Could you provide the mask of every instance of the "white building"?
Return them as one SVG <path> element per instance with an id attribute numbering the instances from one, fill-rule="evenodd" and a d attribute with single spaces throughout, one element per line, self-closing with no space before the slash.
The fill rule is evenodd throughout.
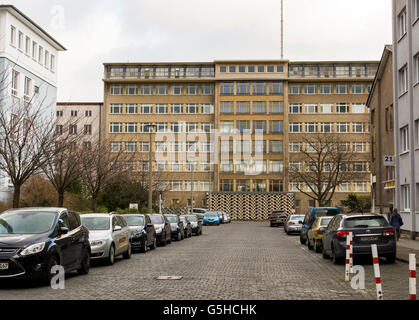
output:
<path id="1" fill-rule="evenodd" d="M 0 99 L 1 103 L 0 107 L 7 107 L 7 105 L 12 104 L 18 99 L 26 101 L 39 99 L 43 99 L 43 106 L 47 107 L 51 110 L 51 114 L 55 113 L 57 94 L 57 72 L 58 52 L 67 50 L 39 26 L 28 17 L 12 5 L 0 5 L 0 75 L 2 82 L 1 95 Z M 12 189 L 9 178 L 0 172 L 0 201 L 4 201 L 10 198 Z"/>
<path id="2" fill-rule="evenodd" d="M 395 139 L 396 179 L 396 206 L 402 215 L 405 225 L 401 228 L 411 232 L 413 239 L 419 231 L 417 220 L 419 216 L 419 0 L 393 0 L 393 75 Z"/>

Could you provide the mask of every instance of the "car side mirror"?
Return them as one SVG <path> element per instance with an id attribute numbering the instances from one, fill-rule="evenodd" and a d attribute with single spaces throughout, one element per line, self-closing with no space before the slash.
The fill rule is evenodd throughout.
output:
<path id="1" fill-rule="evenodd" d="M 114 232 L 122 230 L 122 227 L 120 226 L 115 226 L 114 231 L 113 229 Z"/>
<path id="2" fill-rule="evenodd" d="M 68 233 L 69 231 L 70 230 L 66 227 L 60 227 L 59 231 L 61 232 L 59 233 L 63 235 Z"/>

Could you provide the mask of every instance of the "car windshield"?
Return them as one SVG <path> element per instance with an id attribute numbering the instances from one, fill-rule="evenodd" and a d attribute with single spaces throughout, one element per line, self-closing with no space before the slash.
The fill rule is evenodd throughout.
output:
<path id="1" fill-rule="evenodd" d="M 314 215 L 315 217 L 330 216 L 334 216 L 340 213 L 338 212 L 340 211 L 333 209 L 321 209 L 319 210 L 315 210 L 315 214 Z"/>
<path id="2" fill-rule="evenodd" d="M 359 217 L 347 218 L 344 223 L 345 228 L 361 228 L 380 227 L 384 227 L 389 225 L 387 221 L 384 217 L 376 216 L 368 216 L 364 217 Z"/>
<path id="3" fill-rule="evenodd" d="M 167 220 L 171 223 L 178 223 L 178 219 L 177 216 L 166 216 Z"/>
<path id="4" fill-rule="evenodd" d="M 125 215 L 127 216 L 123 216 L 124 220 L 127 222 L 128 226 L 144 226 L 144 217 L 142 216 L 131 216 Z"/>
<path id="5" fill-rule="evenodd" d="M 277 212 L 272 212 L 272 215 L 281 215 L 285 214 L 285 212 L 279 211 L 275 211 Z"/>
<path id="6" fill-rule="evenodd" d="M 204 214 L 206 215 L 204 216 L 211 217 L 218 217 L 218 213 L 216 212 L 208 212 Z"/>
<path id="7" fill-rule="evenodd" d="M 332 219 L 332 217 L 328 218 L 324 218 L 320 220 L 320 226 L 325 227 L 327 227 L 330 222 Z"/>
<path id="8" fill-rule="evenodd" d="M 153 224 L 163 224 L 164 222 L 162 216 L 159 215 L 155 216 L 151 215 L 153 216 L 150 216 L 150 218 Z"/>
<path id="9" fill-rule="evenodd" d="M 290 220 L 295 221 L 301 221 L 303 220 L 305 216 L 291 216 Z"/>
<path id="10" fill-rule="evenodd" d="M 194 222 L 198 221 L 197 217 L 195 216 L 188 216 L 189 221 Z"/>
<path id="11" fill-rule="evenodd" d="M 0 234 L 40 234 L 45 233 L 51 230 L 54 224 L 57 214 L 54 212 L 30 212 L 27 211 L 23 212 L 14 212 L 4 213 L 0 215 Z"/>
<path id="12" fill-rule="evenodd" d="M 193 212 L 196 213 L 205 213 L 205 210 L 199 209 L 193 209 Z"/>
<path id="13" fill-rule="evenodd" d="M 180 217 L 180 221 L 181 221 L 185 223 L 186 222 L 186 218 L 184 217 Z"/>
<path id="14" fill-rule="evenodd" d="M 82 224 L 91 231 L 95 231 L 108 230 L 110 229 L 110 218 L 108 217 L 83 217 L 83 214 L 81 217 Z"/>

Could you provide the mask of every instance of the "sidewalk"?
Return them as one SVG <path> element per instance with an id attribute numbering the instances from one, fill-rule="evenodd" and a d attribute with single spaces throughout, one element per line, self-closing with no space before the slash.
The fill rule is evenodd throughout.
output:
<path id="1" fill-rule="evenodd" d="M 404 262 L 409 263 L 409 254 L 416 254 L 417 264 L 418 267 L 419 265 L 419 240 L 412 240 L 408 239 L 406 235 L 403 235 L 397 243 L 397 260 Z"/>

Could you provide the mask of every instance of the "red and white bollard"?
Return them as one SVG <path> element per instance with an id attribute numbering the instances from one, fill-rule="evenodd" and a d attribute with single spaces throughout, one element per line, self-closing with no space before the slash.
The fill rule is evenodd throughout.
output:
<path id="1" fill-rule="evenodd" d="M 353 232 L 351 232 L 349 233 L 350 241 L 350 250 L 349 254 L 350 264 L 350 269 L 349 271 L 352 275 L 353 271 L 353 245 L 354 237 Z"/>
<path id="2" fill-rule="evenodd" d="M 410 300 L 416 300 L 416 255 L 414 254 L 410 254 L 409 257 L 409 275 L 410 273 L 409 282 L 409 290 Z"/>
<path id="3" fill-rule="evenodd" d="M 345 269 L 345 281 L 349 282 L 350 280 L 350 244 L 351 240 L 350 233 L 347 234 L 346 248 L 346 252 Z"/>
<path id="4" fill-rule="evenodd" d="M 374 270 L 376 286 L 377 296 L 377 300 L 383 300 L 383 296 L 381 280 L 379 265 L 379 261 L 378 254 L 377 246 L 376 244 L 372 244 L 371 246 L 372 250 L 373 262 L 374 266 Z"/>

